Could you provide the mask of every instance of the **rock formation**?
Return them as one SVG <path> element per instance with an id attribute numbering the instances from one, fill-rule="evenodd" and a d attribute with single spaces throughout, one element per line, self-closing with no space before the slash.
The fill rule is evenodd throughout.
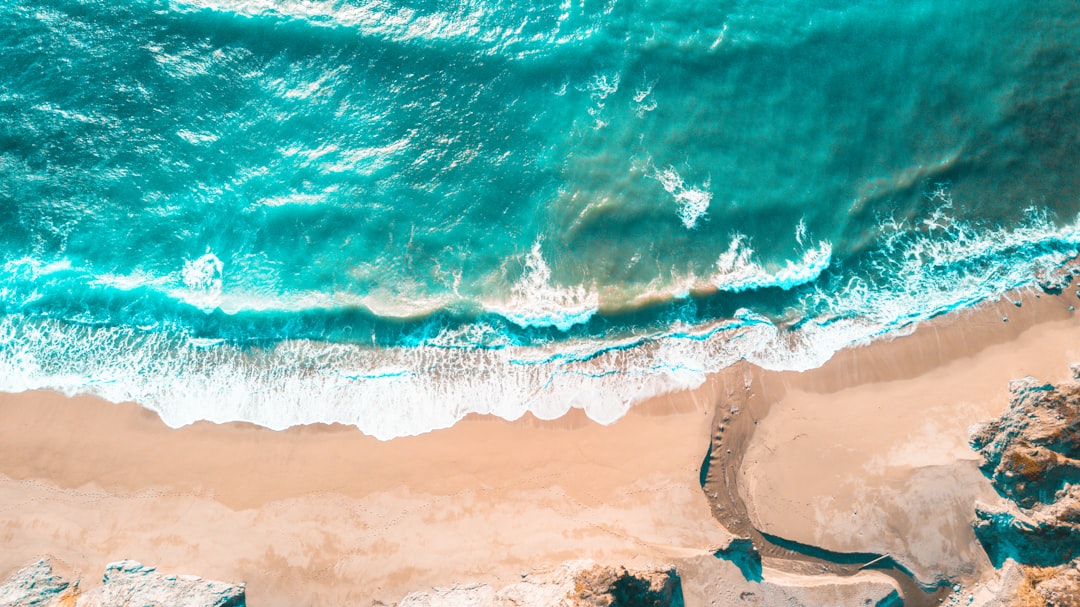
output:
<path id="1" fill-rule="evenodd" d="M 1015 607 L 1080 607 L 1080 561 L 1074 561 L 1066 565 L 1055 567 L 1029 567 L 1024 569 L 1024 576 L 1017 586 L 1015 598 L 1011 604 Z"/>
<path id="2" fill-rule="evenodd" d="M 62 597 L 71 596 L 69 583 L 53 573 L 51 561 L 43 559 L 16 572 L 0 588 L 0 607 L 43 607 L 67 604 L 60 601 Z"/>
<path id="3" fill-rule="evenodd" d="M 569 597 L 571 605 L 575 607 L 673 607 L 682 605 L 681 587 L 679 578 L 674 568 L 638 570 L 631 572 L 622 567 L 616 568 L 597 565 L 581 571 L 574 578 L 575 586 Z"/>
<path id="4" fill-rule="evenodd" d="M 1023 564 L 1050 567 L 1061 565 L 1080 555 L 1080 384 L 1070 383 L 1054 386 L 1028 378 L 1010 384 L 1011 403 L 1003 416 L 974 429 L 970 443 L 985 459 L 982 469 L 999 493 L 1010 501 L 1004 509 L 977 504 L 975 531 L 996 567 L 1010 557 Z"/>
<path id="5" fill-rule="evenodd" d="M 17 572 L 0 587 L 0 607 L 243 607 L 246 601 L 244 584 L 228 584 L 185 575 L 165 575 L 134 561 L 121 561 L 108 565 L 100 586 L 82 590 L 78 581 L 72 584 L 53 573 L 51 560 L 43 559 Z"/>
<path id="6" fill-rule="evenodd" d="M 571 561 L 551 571 L 523 575 L 521 581 L 497 590 L 486 584 L 455 585 L 447 588 L 409 594 L 399 603 L 399 607 L 548 607 L 557 605 L 561 607 L 681 607 L 683 603 L 680 579 L 672 567 L 633 570 L 596 565 L 588 561 Z"/>

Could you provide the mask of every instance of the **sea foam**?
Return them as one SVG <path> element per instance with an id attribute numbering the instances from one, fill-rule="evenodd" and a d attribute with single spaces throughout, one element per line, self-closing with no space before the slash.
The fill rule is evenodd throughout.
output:
<path id="1" fill-rule="evenodd" d="M 700 187 L 687 186 L 681 176 L 673 166 L 655 171 L 655 178 L 667 192 L 673 196 L 676 202 L 678 215 L 684 226 L 688 229 L 694 229 L 700 220 L 704 218 L 712 200 L 712 195 L 709 191 L 710 181 L 706 180 Z"/>
<path id="2" fill-rule="evenodd" d="M 596 293 L 583 286 L 561 287 L 553 285 L 551 269 L 543 257 L 541 240 L 537 240 L 526 257 L 522 276 L 514 285 L 508 299 L 504 302 L 487 304 L 487 308 L 521 327 L 538 327 L 553 326 L 563 331 L 569 330 L 572 326 L 586 322 L 598 311 L 599 299 Z"/>
<path id="3" fill-rule="evenodd" d="M 196 259 L 185 262 L 181 275 L 185 290 L 177 293 L 177 296 L 204 310 L 211 310 L 219 306 L 222 290 L 223 262 L 211 252 L 207 251 L 204 255 Z"/>
<path id="4" fill-rule="evenodd" d="M 1034 276 L 1061 266 L 1080 253 L 1080 233 L 1075 226 L 1055 227 L 1045 215 L 1032 210 L 1022 226 L 978 231 L 974 226 L 946 220 L 932 230 L 883 221 L 881 229 L 889 246 L 875 257 L 883 278 L 876 283 L 861 277 L 836 278 L 841 287 L 830 292 L 826 283 L 805 295 L 805 305 L 823 312 L 790 326 L 743 308 L 730 318 L 693 325 L 677 322 L 665 329 L 614 339 L 575 338 L 528 346 L 492 337 L 498 330 L 479 321 L 465 328 L 446 328 L 411 345 L 385 348 L 291 338 L 257 346 L 193 337 L 180 327 L 160 326 L 148 331 L 128 326 L 90 325 L 14 313 L 0 319 L 0 389 L 13 392 L 46 388 L 71 394 L 90 393 L 114 401 L 134 400 L 160 414 L 167 425 L 178 426 L 201 420 L 220 422 L 243 420 L 278 429 L 300 424 L 336 422 L 353 425 L 382 440 L 448 427 L 471 412 L 515 419 L 529 412 L 544 420 L 562 416 L 573 406 L 600 423 L 614 422 L 635 403 L 655 395 L 700 385 L 709 374 L 742 360 L 773 370 L 804 370 L 823 365 L 838 349 L 906 331 L 922 320 L 1031 284 Z M 530 252 L 519 294 L 550 289 L 550 274 L 538 241 Z M 517 317 L 523 326 L 551 317 L 575 319 L 556 303 L 562 296 L 579 305 L 578 295 L 548 295 L 545 304 Z M 208 259 L 195 264 L 199 287 L 220 270 Z M 814 259 L 827 257 L 827 247 L 808 250 L 809 269 L 820 266 Z M 8 264 L 5 271 L 26 274 L 26 264 Z"/>

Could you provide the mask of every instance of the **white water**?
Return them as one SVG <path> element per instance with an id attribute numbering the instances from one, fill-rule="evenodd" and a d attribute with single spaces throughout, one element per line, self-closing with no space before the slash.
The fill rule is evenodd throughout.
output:
<path id="1" fill-rule="evenodd" d="M 890 248 L 879 257 L 878 283 L 854 277 L 835 291 L 818 288 L 803 304 L 822 306 L 829 314 L 801 323 L 796 330 L 784 329 L 749 310 L 740 310 L 733 319 L 696 327 L 677 323 L 665 331 L 614 342 L 582 339 L 529 347 L 498 340 L 497 331 L 482 324 L 443 332 L 413 347 L 374 348 L 314 341 L 282 341 L 268 349 L 243 349 L 220 340 L 194 339 L 163 326 L 148 332 L 128 327 L 93 326 L 10 313 L 0 320 L 0 391 L 54 389 L 68 394 L 91 393 L 115 402 L 133 400 L 159 413 L 167 425 L 178 426 L 198 421 L 248 421 L 276 429 L 319 422 L 349 424 L 383 440 L 450 426 L 471 412 L 516 419 L 528 411 L 543 419 L 557 418 L 576 406 L 599 423 L 612 423 L 635 403 L 654 395 L 700 385 L 708 374 L 742 360 L 773 370 L 805 370 L 820 366 L 841 348 L 905 331 L 920 321 L 1022 287 L 1080 254 L 1080 231 L 1074 225 L 1058 228 L 1034 211 L 1023 225 L 1010 229 L 979 230 L 939 215 L 934 226 L 915 229 L 887 222 L 883 225 Z M 589 293 L 554 289 L 538 241 L 532 250 L 518 292 L 523 301 L 511 301 L 502 313 L 523 323 L 568 322 L 596 310 Z M 828 260 L 828 246 L 807 249 L 802 264 L 770 276 L 771 284 L 798 284 Z M 220 268 L 209 253 L 187 267 L 191 289 L 214 291 Z M 751 266 L 737 238 L 719 269 Z M 46 270 L 17 264 L 5 270 L 30 274 Z M 490 348 L 466 347 L 482 341 Z"/>

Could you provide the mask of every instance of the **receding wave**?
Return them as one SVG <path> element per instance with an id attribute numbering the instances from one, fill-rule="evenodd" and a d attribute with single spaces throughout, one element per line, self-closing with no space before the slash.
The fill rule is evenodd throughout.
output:
<path id="1" fill-rule="evenodd" d="M 946 206 L 921 222 L 882 221 L 879 226 L 882 247 L 845 263 L 851 270 L 828 269 L 828 248 L 810 248 L 803 269 L 773 275 L 774 290 L 788 284 L 804 313 L 784 318 L 742 308 L 726 317 L 702 320 L 692 297 L 660 328 L 643 327 L 605 336 L 582 334 L 552 340 L 549 332 L 527 341 L 496 316 L 461 323 L 429 322 L 386 345 L 291 337 L 247 342 L 196 333 L 180 322 L 145 326 L 88 322 L 32 314 L 34 301 L 0 320 L 0 390 L 13 391 L 47 388 L 70 393 L 92 393 L 113 401 L 134 400 L 159 413 L 167 424 L 177 426 L 204 419 L 218 422 L 245 420 L 273 428 L 320 422 L 347 423 L 383 440 L 449 426 L 471 412 L 514 419 L 528 412 L 545 419 L 556 418 L 576 406 L 597 422 L 610 423 L 624 414 L 633 403 L 660 393 L 699 385 L 711 373 L 743 359 L 770 369 L 804 370 L 824 364 L 838 349 L 896 333 L 926 319 L 1033 283 L 1080 255 L 1080 231 L 1075 223 L 1057 227 L 1045 213 L 1030 209 L 1023 221 L 1011 227 L 983 227 L 951 219 Z M 217 265 L 208 258 L 188 265 L 192 283 L 213 289 Z M 533 248 L 523 285 L 546 279 L 540 242 Z M 72 270 L 66 263 L 46 269 L 59 275 Z M 527 326 L 544 311 L 514 321 Z M 738 260 L 739 243 L 734 244 L 731 256 Z M 31 271 L 19 265 L 11 273 Z"/>

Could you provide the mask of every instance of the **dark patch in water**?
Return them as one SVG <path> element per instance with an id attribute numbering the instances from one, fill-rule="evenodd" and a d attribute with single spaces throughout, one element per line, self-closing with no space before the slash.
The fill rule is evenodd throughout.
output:
<path id="1" fill-rule="evenodd" d="M 713 556 L 729 561 L 734 564 L 748 581 L 759 582 L 763 580 L 763 572 L 761 556 L 749 538 L 734 538 L 726 548 L 716 551 Z"/>

